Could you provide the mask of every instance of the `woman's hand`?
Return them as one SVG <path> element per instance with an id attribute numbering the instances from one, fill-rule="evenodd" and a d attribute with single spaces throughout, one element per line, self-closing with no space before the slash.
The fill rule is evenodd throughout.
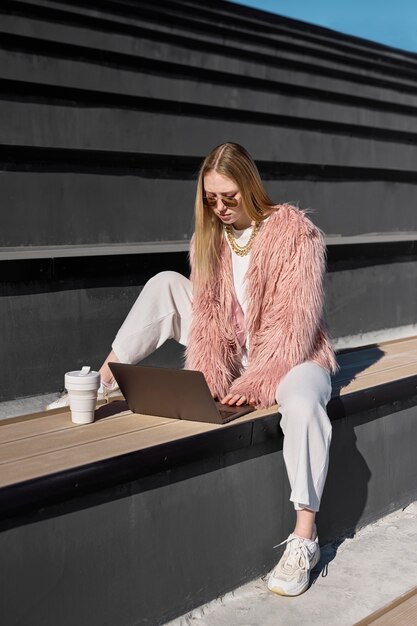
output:
<path id="1" fill-rule="evenodd" d="M 247 404 L 254 406 L 255 404 L 255 400 L 256 399 L 252 398 L 248 400 L 246 395 L 234 394 L 229 393 L 220 401 L 222 405 L 223 404 L 234 405 L 239 406 Z"/>

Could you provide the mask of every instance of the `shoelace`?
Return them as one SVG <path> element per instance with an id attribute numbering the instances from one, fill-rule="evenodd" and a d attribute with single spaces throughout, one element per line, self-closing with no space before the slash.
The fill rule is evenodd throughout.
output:
<path id="1" fill-rule="evenodd" d="M 106 386 L 108 385 L 101 384 L 100 388 L 103 398 L 106 402 L 107 404 L 112 400 L 111 395 L 115 392 L 119 392 L 120 390 L 118 385 L 114 383 L 111 387 Z"/>
<path id="2" fill-rule="evenodd" d="M 285 562 L 292 569 L 296 566 L 307 571 L 311 569 L 310 559 L 310 555 L 307 547 L 305 543 L 301 538 L 295 537 L 291 537 L 291 539 L 288 538 L 283 541 L 275 546 L 274 548 L 280 547 L 282 545 L 287 544 L 287 545 L 294 541 L 298 541 L 298 545 L 294 546 L 289 552 L 288 556 Z"/>

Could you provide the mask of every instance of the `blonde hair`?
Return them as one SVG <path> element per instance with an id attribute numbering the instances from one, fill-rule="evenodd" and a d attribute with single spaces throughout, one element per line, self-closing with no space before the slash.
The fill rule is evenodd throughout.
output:
<path id="1" fill-rule="evenodd" d="M 211 208 L 205 206 L 203 202 L 204 190 L 204 178 L 209 172 L 214 171 L 232 180 L 238 187 L 242 200 L 242 204 L 245 212 L 252 221 L 260 222 L 267 218 L 273 209 L 273 204 L 264 188 L 257 168 L 251 156 L 241 145 L 234 143 L 225 143 L 216 147 L 205 159 L 199 171 L 195 204 L 195 228 L 193 258 L 193 280 L 197 282 L 209 280 L 215 276 L 216 267 L 218 263 L 223 235 L 223 225 Z"/>

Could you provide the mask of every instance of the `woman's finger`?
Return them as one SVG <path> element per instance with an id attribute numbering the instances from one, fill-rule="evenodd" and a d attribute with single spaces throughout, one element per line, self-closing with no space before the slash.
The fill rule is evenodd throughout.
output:
<path id="1" fill-rule="evenodd" d="M 228 405 L 234 405 L 238 402 L 241 397 L 241 395 L 239 394 L 234 394 L 236 395 L 232 395 L 230 399 L 227 401 Z"/>
<path id="2" fill-rule="evenodd" d="M 248 403 L 247 396 L 245 395 L 236 394 L 228 393 L 221 401 L 220 399 L 221 404 L 224 404 L 240 406 L 247 403 L 253 405 L 255 405 L 255 400 L 253 397 Z"/>

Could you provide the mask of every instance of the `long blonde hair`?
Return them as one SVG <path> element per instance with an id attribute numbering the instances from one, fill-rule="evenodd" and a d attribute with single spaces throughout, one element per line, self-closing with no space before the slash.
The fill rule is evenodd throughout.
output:
<path id="1" fill-rule="evenodd" d="M 250 219 L 257 222 L 263 221 L 271 212 L 274 206 L 264 188 L 257 168 L 252 158 L 245 148 L 235 143 L 225 143 L 216 147 L 205 159 L 200 169 L 198 179 L 195 206 L 195 230 L 193 256 L 193 282 L 210 280 L 215 276 L 216 268 L 219 258 L 223 234 L 223 225 L 211 208 L 205 206 L 203 202 L 204 190 L 204 178 L 210 171 L 214 171 L 232 180 L 238 187 L 242 200 L 243 208 Z"/>

